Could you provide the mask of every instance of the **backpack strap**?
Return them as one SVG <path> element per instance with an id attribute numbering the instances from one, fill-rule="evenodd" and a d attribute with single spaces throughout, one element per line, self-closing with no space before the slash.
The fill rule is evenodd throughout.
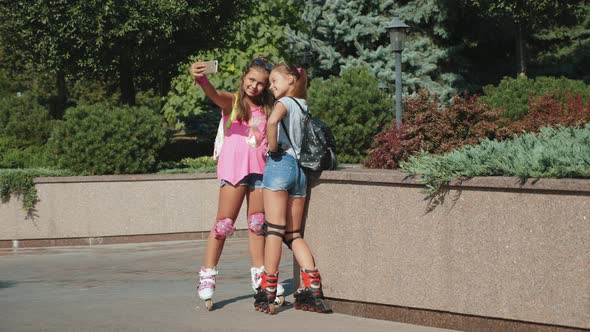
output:
<path id="1" fill-rule="evenodd" d="M 234 96 L 234 100 L 231 113 L 225 125 L 225 129 L 229 129 L 236 116 L 237 112 L 238 102 L 239 97 L 238 93 L 235 93 Z"/>
<path id="2" fill-rule="evenodd" d="M 286 134 L 292 149 L 295 154 L 296 159 L 298 160 L 299 158 L 293 146 L 292 142 L 290 138 L 289 133 L 284 124 L 283 119 L 281 119 L 281 125 Z M 295 102 L 297 104 L 301 111 L 304 115 L 308 115 L 309 114 L 305 112 L 302 107 L 296 99 L 292 97 L 288 96 L 288 98 L 289 98 Z"/>

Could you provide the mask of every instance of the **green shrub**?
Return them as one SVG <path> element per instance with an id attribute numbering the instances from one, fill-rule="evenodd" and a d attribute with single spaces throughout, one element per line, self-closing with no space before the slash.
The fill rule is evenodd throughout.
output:
<path id="1" fill-rule="evenodd" d="M 527 134 L 504 141 L 486 140 L 475 146 L 469 146 L 442 156 L 431 156 L 424 154 L 417 157 L 411 157 L 409 161 L 401 164 L 401 171 L 408 173 L 422 175 L 422 182 L 427 185 L 427 193 L 432 194 L 436 192 L 451 180 L 456 178 L 480 176 L 513 176 L 523 178 L 590 178 L 590 123 L 584 127 L 561 127 L 555 128 L 545 127 L 537 134 Z"/>
<path id="2" fill-rule="evenodd" d="M 14 138 L 16 145 L 22 147 L 33 145 L 41 145 L 47 142 L 51 129 L 52 123 L 49 119 L 49 114 L 47 110 L 38 103 L 36 98 L 23 93 L 21 96 L 9 96 L 0 99 L 0 136 Z"/>
<path id="3" fill-rule="evenodd" d="M 127 174 L 148 172 L 154 168 L 158 151 L 166 141 L 164 131 L 161 127 L 160 117 L 151 110 L 145 107 L 113 107 L 99 104 L 82 106 L 68 109 L 63 119 L 52 133 L 50 141 L 52 152 L 59 156 L 58 164 L 60 168 L 68 169 L 79 174 Z"/>
<path id="4" fill-rule="evenodd" d="M 173 173 L 211 173 L 216 171 L 217 162 L 212 157 L 206 156 L 194 158 L 185 158 L 178 162 L 169 162 L 161 163 L 159 173 L 164 173 L 168 174 Z"/>
<path id="5" fill-rule="evenodd" d="M 37 193 L 35 189 L 33 181 L 35 177 L 46 176 L 62 176 L 71 175 L 69 172 L 61 170 L 39 169 L 0 169 L 0 198 L 4 204 L 9 201 L 12 195 L 13 195 L 21 199 L 23 208 L 28 212 L 31 213 L 37 200 Z"/>
<path id="6" fill-rule="evenodd" d="M 374 136 L 382 129 L 384 125 L 391 121 L 392 117 L 386 95 L 378 87 L 378 81 L 369 71 L 367 67 L 356 67 L 345 70 L 340 77 L 332 77 L 325 79 L 318 78 L 311 81 L 309 92 L 309 104 L 311 113 L 329 125 L 335 138 L 339 163 L 356 163 L 364 159 L 367 154 Z"/>
<path id="7" fill-rule="evenodd" d="M 69 99 L 77 105 L 77 106 L 86 105 L 102 104 L 115 105 L 119 104 L 120 94 L 118 91 L 111 91 L 111 90 L 106 83 L 100 81 L 82 78 L 82 79 L 75 81 L 73 85 L 69 90 Z"/>
<path id="8" fill-rule="evenodd" d="M 46 145 L 42 145 L 40 146 L 34 145 L 22 148 L 16 147 L 9 144 L 3 144 L 6 142 L 5 138 L 0 138 L 0 168 L 36 168 L 53 167 L 55 164 L 55 160 L 48 150 Z"/>
<path id="9" fill-rule="evenodd" d="M 590 98 L 590 87 L 582 81 L 571 80 L 566 78 L 540 77 L 534 79 L 522 78 L 511 78 L 505 77 L 498 86 L 489 85 L 484 87 L 484 95 L 480 98 L 480 102 L 484 103 L 495 109 L 502 109 L 504 113 L 504 117 L 515 120 L 528 113 L 529 109 L 529 100 L 533 97 L 538 97 L 548 95 L 556 95 L 559 101 L 565 101 L 568 96 L 581 94 L 586 101 Z"/>

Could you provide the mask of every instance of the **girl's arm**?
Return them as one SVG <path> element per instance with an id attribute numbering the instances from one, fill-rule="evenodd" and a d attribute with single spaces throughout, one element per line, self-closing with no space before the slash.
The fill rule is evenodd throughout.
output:
<path id="1" fill-rule="evenodd" d="M 267 121 L 266 132 L 269 151 L 273 152 L 277 151 L 279 147 L 278 142 L 278 138 L 277 134 L 278 130 L 278 126 L 281 120 L 287 113 L 287 109 L 285 105 L 281 102 L 277 102 L 274 106 L 273 110 L 270 116 Z"/>
<path id="2" fill-rule="evenodd" d="M 198 61 L 193 63 L 189 69 L 190 74 L 195 78 L 195 84 L 199 84 L 205 93 L 217 106 L 221 108 L 224 114 L 227 115 L 231 113 L 233 102 L 234 95 L 231 93 L 222 91 L 218 91 L 214 86 L 210 84 L 206 77 L 204 73 L 206 67 L 204 62 Z"/>

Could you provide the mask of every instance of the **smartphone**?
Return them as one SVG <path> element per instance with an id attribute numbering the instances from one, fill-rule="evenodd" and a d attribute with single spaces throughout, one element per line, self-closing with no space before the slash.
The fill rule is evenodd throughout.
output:
<path id="1" fill-rule="evenodd" d="M 214 61 L 205 61 L 204 63 L 206 67 L 204 73 L 205 74 L 207 74 L 216 73 L 218 69 L 218 61 L 216 60 L 212 60 Z"/>

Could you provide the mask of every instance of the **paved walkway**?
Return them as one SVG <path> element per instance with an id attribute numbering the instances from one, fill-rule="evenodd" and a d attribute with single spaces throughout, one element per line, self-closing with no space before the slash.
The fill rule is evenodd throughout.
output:
<path id="1" fill-rule="evenodd" d="M 249 284 L 249 262 L 246 239 L 232 239 L 227 241 L 219 267 L 220 273 L 216 295 L 216 310 L 208 312 L 194 291 L 196 270 L 204 255 L 205 241 L 187 241 L 81 247 L 59 247 L 32 249 L 0 250 L 0 331 L 251 331 L 300 331 L 304 328 L 316 331 L 409 331 L 441 331 L 445 330 L 337 314 L 325 315 L 294 310 L 292 306 L 292 259 L 289 251 L 285 251 L 283 257 L 281 281 L 286 283 L 287 303 L 272 317 L 254 311 L 252 293 Z"/>

